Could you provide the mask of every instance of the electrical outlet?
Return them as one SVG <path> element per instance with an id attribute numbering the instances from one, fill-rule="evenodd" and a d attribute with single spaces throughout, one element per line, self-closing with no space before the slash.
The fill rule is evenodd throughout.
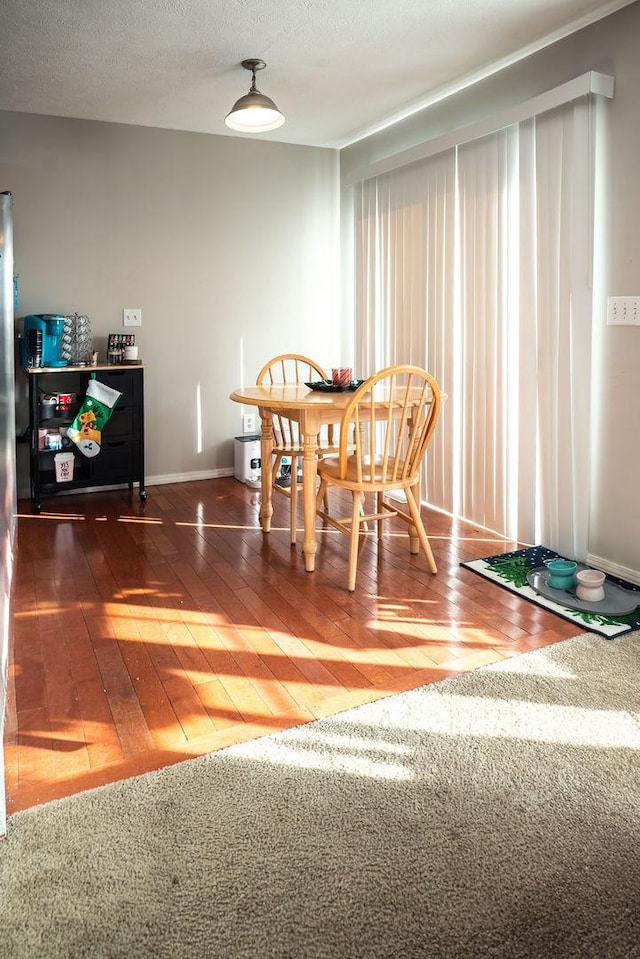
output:
<path id="1" fill-rule="evenodd" d="M 610 296 L 607 301 L 607 325 L 636 325 L 640 326 L 640 296 Z"/>
<path id="2" fill-rule="evenodd" d="M 256 429 L 256 418 L 254 413 L 243 414 L 243 433 L 255 433 Z"/>
<path id="3" fill-rule="evenodd" d="M 142 313 L 141 309 L 125 309 L 123 311 L 123 326 L 128 327 L 142 327 Z"/>

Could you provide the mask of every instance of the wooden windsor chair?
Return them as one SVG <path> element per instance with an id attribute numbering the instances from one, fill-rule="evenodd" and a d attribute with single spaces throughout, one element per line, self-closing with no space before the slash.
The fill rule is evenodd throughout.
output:
<path id="1" fill-rule="evenodd" d="M 303 448 L 298 426 L 296 422 L 281 414 L 274 414 L 273 419 L 274 438 L 272 476 L 272 489 L 287 496 L 290 500 L 290 541 L 293 546 L 296 542 L 299 484 L 298 479 L 298 463 L 303 455 Z M 287 353 L 278 355 L 267 362 L 258 374 L 256 384 L 298 384 L 328 379 L 325 371 L 314 361 L 300 354 Z M 333 442 L 333 427 L 329 424 L 318 437 L 318 456 L 323 457 L 328 452 L 336 452 L 337 448 Z M 286 477 L 281 476 L 278 482 L 278 475 L 285 460 L 290 460 L 289 486 L 284 485 Z"/>
<path id="2" fill-rule="evenodd" d="M 383 521 L 396 515 L 409 526 L 410 550 L 415 554 L 422 545 L 430 571 L 435 574 L 437 568 L 420 513 L 420 474 L 421 466 L 440 414 L 441 394 L 437 382 L 427 371 L 411 366 L 393 366 L 385 369 L 367 379 L 354 393 L 342 416 L 338 456 L 326 456 L 317 464 L 320 480 L 316 503 L 317 512 L 325 521 L 350 537 L 348 576 L 348 591 L 355 590 L 359 539 L 360 532 L 366 530 L 368 521 L 376 521 L 378 540 L 382 538 Z M 329 515 L 323 508 L 327 490 L 331 485 L 352 492 L 352 512 L 350 517 L 341 518 Z M 388 502 L 385 495 L 397 491 L 403 491 L 408 510 L 399 508 L 401 504 Z M 376 511 L 368 515 L 364 506 L 366 494 L 375 494 Z"/>

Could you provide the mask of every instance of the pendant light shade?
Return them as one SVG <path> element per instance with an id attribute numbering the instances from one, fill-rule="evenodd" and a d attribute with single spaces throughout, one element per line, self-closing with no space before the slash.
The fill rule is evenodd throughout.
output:
<path id="1" fill-rule="evenodd" d="M 225 119 L 225 123 L 230 129 L 241 132 L 256 133 L 266 132 L 277 129 L 285 122 L 285 118 L 271 99 L 256 89 L 256 71 L 264 69 L 266 65 L 264 61 L 257 59 L 242 60 L 242 67 L 252 72 L 252 80 L 249 92 L 237 100 L 232 109 Z"/>

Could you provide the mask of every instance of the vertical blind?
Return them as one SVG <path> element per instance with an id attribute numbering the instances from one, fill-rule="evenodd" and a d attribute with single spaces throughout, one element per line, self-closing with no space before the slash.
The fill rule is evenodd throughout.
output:
<path id="1" fill-rule="evenodd" d="M 356 240 L 355 244 L 356 310 L 356 358 L 358 368 L 368 374 L 395 363 L 411 363 L 428 369 L 440 384 L 452 381 L 455 356 L 453 348 L 454 281 L 455 152 L 449 151 L 430 160 L 362 183 L 356 191 Z M 432 441 L 434 453 L 428 462 L 430 496 L 443 508 L 453 512 L 453 452 L 449 430 L 439 430 Z M 438 322 L 427 322 L 427 317 L 438 318 Z"/>
<path id="2" fill-rule="evenodd" d="M 358 183 L 355 190 L 355 264 L 356 360 L 366 374 L 395 363 L 413 363 L 428 368 L 448 396 L 425 467 L 423 494 L 430 504 L 524 543 L 541 542 L 567 555 L 585 557 L 587 553 L 593 241 L 592 236 L 594 134 L 589 97 L 583 98 L 428 158 Z"/>

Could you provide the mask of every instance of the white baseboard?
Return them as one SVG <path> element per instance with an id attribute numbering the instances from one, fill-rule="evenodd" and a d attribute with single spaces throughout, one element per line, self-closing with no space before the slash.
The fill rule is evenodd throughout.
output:
<path id="1" fill-rule="evenodd" d="M 636 585 L 640 585 L 640 571 L 635 570 L 622 566 L 590 553 L 587 553 L 587 564 L 601 570 L 603 572 L 611 574 Z"/>
<path id="2" fill-rule="evenodd" d="M 195 471 L 187 473 L 167 474 L 163 474 L 145 477 L 145 486 L 161 485 L 218 478 L 230 476 L 234 475 L 234 468 L 221 468 L 223 469 Z"/>
<path id="3" fill-rule="evenodd" d="M 234 476 L 234 468 L 224 468 L 215 470 L 198 471 L 176 474 L 168 474 L 145 477 L 145 486 L 162 485 Z M 80 495 L 85 493 L 102 492 L 113 490 L 126 489 L 128 484 L 112 484 L 66 490 L 62 489 L 56 491 L 56 496 L 67 496 Z M 30 495 L 30 490 L 28 486 L 18 490 L 18 498 L 28 499 Z M 134 491 L 138 488 L 136 484 Z"/>

